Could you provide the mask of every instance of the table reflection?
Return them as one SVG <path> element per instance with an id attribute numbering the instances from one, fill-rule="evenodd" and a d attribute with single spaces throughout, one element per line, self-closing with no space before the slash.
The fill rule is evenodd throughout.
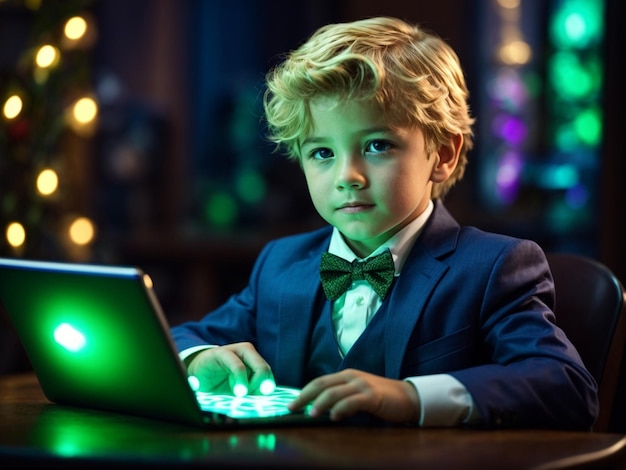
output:
<path id="1" fill-rule="evenodd" d="M 113 454 L 121 458 L 130 457 L 134 459 L 157 459 L 196 460 L 216 454 L 243 459 L 250 457 L 258 458 L 278 451 L 276 433 L 250 430 L 233 432 L 226 431 L 208 432 L 198 429 L 107 412 L 94 410 L 87 410 L 57 405 L 48 405 L 43 408 L 36 421 L 29 439 L 31 445 L 60 457 L 104 457 Z"/>
<path id="2" fill-rule="evenodd" d="M 626 436 L 612 434 L 541 430 L 514 430 L 423 429 L 400 426 L 378 426 L 373 423 L 345 425 L 323 424 L 303 426 L 278 426 L 248 429 L 209 430 L 111 412 L 57 405 L 46 401 L 34 375 L 11 377 L 0 381 L 0 468 L 26 467 L 101 470 L 119 467 L 136 469 L 195 468 L 318 468 L 349 469 L 455 468 L 489 470 L 526 470 L 530 468 L 626 468 Z"/>

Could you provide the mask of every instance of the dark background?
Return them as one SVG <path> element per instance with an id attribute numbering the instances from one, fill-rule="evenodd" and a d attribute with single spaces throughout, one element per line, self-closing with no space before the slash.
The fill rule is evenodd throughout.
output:
<path id="1" fill-rule="evenodd" d="M 271 152 L 257 125 L 260 114 L 259 97 L 265 72 L 286 52 L 296 47 L 321 25 L 378 15 L 397 16 L 432 30 L 448 41 L 460 56 L 472 96 L 471 105 L 481 127 L 480 91 L 487 80 L 481 68 L 481 44 L 487 34 L 484 13 L 488 0 L 442 0 L 432 1 L 398 0 L 306 0 L 297 2 L 285 0 L 106 0 L 92 2 L 90 7 L 97 25 L 97 40 L 89 58 L 93 83 L 101 95 L 100 130 L 89 143 L 90 163 L 83 168 L 88 190 L 77 196 L 99 228 L 90 261 L 139 265 L 150 274 L 170 322 L 197 317 L 219 304 L 244 285 L 257 252 L 271 238 L 320 226 L 321 222 L 309 200 L 301 173 L 295 164 Z M 550 234 L 532 217 L 520 210 L 489 211 L 477 192 L 482 143 L 471 153 L 467 176 L 447 196 L 446 205 L 460 222 L 493 231 L 532 238 L 548 250 L 579 251 L 601 260 L 622 279 L 626 279 L 626 230 L 622 221 L 626 196 L 622 178 L 626 173 L 623 151 L 625 97 L 623 3 L 619 0 L 606 0 L 604 59 L 604 135 L 595 195 L 597 201 L 594 222 L 581 233 Z M 207 219 L 206 195 L 217 193 L 231 194 L 238 170 L 244 167 L 264 176 L 265 190 L 260 201 L 241 201 L 236 217 L 222 225 Z M 0 67 L 9 68 L 25 45 L 30 15 L 17 8 L 0 9 Z M 114 163 L 124 145 L 134 148 L 134 173 L 120 173 Z M 545 27 L 544 13 L 548 0 L 522 0 L 534 8 L 538 30 Z M 217 215 L 228 215 L 227 205 L 221 205 Z"/>
<path id="2" fill-rule="evenodd" d="M 311 205 L 299 169 L 270 151 L 260 138 L 244 154 L 256 154 L 269 183 L 265 202 L 242 213 L 235 230 L 223 230 L 198 223 L 202 191 L 195 175 L 211 175 L 212 181 L 231 181 L 233 167 L 249 163 L 227 145 L 228 121 L 235 101 L 241 96 L 251 101 L 261 88 L 264 73 L 287 51 L 294 48 L 322 24 L 378 15 L 398 16 L 437 32 L 453 46 L 461 58 L 472 95 L 472 108 L 482 126 L 478 97 L 486 77 L 480 71 L 481 38 L 485 36 L 484 3 L 459 0 L 424 2 L 394 0 L 382 1 L 183 1 L 107 0 L 96 7 L 101 33 L 93 67 L 101 77 L 105 72 L 116 76 L 125 89 L 126 99 L 161 123 L 166 132 L 162 132 L 156 184 L 142 210 L 145 223 L 120 223 L 118 253 L 122 260 L 143 264 L 160 280 L 163 302 L 171 302 L 171 314 L 195 315 L 218 303 L 244 283 L 251 263 L 263 243 L 272 237 L 317 226 L 320 222 Z M 605 54 L 604 141 L 597 184 L 597 219 L 585 232 L 582 244 L 572 243 L 580 234 L 551 235 L 542 230 L 542 224 L 517 210 L 490 212 L 481 202 L 476 190 L 480 155 L 480 140 L 472 154 L 466 178 L 452 190 L 445 202 L 460 222 L 537 240 L 547 250 L 580 251 L 602 260 L 622 278 L 626 278 L 625 236 L 621 217 L 626 199 L 620 179 L 624 172 L 621 139 L 624 128 L 621 112 L 624 108 L 623 31 L 618 22 L 625 11 L 621 1 L 609 0 L 606 5 Z M 540 14 L 549 2 L 526 0 L 533 3 L 539 30 L 546 21 Z M 128 200 L 121 199 L 119 204 L 110 204 L 107 209 L 119 217 L 121 208 Z M 231 267 L 223 274 L 216 274 L 212 266 L 222 266 L 227 259 Z"/>

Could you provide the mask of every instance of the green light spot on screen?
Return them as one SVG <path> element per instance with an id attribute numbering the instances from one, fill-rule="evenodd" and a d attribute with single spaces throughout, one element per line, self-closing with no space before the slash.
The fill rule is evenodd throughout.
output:
<path id="1" fill-rule="evenodd" d="M 61 323 L 54 331 L 54 337 L 56 342 L 71 352 L 77 352 L 84 348 L 86 344 L 86 338 L 82 333 L 68 323 Z"/>

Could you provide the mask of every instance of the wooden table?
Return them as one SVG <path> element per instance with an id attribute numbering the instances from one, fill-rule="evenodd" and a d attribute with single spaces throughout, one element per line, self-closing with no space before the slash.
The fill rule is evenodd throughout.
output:
<path id="1" fill-rule="evenodd" d="M 114 467 L 157 468 L 203 467 L 208 469 L 225 468 L 379 468 L 389 469 L 410 468 L 475 469 L 626 468 L 626 435 L 542 430 L 509 430 L 487 431 L 455 429 L 425 429 L 398 427 L 321 426 L 227 431 L 210 431 L 101 411 L 55 405 L 46 400 L 33 374 L 6 376 L 0 380 L 0 468 L 10 468 L 14 465 L 38 465 L 42 468 L 85 468 L 89 470 Z"/>

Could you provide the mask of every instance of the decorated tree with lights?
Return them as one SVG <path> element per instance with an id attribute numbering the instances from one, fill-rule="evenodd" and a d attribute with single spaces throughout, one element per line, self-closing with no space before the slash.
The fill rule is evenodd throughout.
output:
<path id="1" fill-rule="evenodd" d="M 96 231 L 87 214 L 89 209 L 86 195 L 89 188 L 87 175 L 89 166 L 88 144 L 97 124 L 97 101 L 91 92 L 90 71 L 90 51 L 95 39 L 95 24 L 89 13 L 90 2 L 85 0 L 42 0 L 38 1 L 5 2 L 1 8 L 23 9 L 28 12 L 30 26 L 28 44 L 20 53 L 19 60 L 8 70 L 0 70 L 0 255 L 36 258 L 86 259 Z"/>

